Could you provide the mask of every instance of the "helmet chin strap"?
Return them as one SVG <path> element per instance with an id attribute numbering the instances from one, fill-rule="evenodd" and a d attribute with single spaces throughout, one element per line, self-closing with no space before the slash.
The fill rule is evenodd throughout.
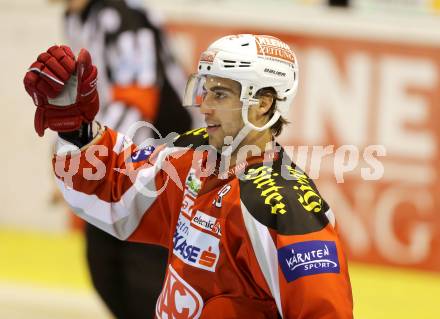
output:
<path id="1" fill-rule="evenodd" d="M 276 123 L 276 121 L 280 118 L 281 114 L 277 111 L 275 111 L 271 119 L 264 125 L 260 127 L 256 126 L 249 122 L 248 116 L 248 112 L 250 105 L 249 99 L 243 101 L 242 113 L 242 117 L 244 124 L 243 128 L 239 132 L 234 138 L 228 137 L 232 139 L 227 147 L 223 147 L 222 150 L 221 155 L 225 157 L 230 157 L 231 155 L 245 138 L 253 129 L 260 132 L 269 128 Z M 225 143 L 227 142 L 225 137 Z"/>
<path id="2" fill-rule="evenodd" d="M 225 143 L 230 141 L 227 146 L 222 148 L 221 156 L 226 157 L 230 157 L 232 153 L 236 150 L 239 145 L 252 130 L 252 128 L 246 125 L 243 126 L 243 127 L 235 137 L 235 138 L 230 137 L 232 136 L 227 136 L 225 139 Z"/>

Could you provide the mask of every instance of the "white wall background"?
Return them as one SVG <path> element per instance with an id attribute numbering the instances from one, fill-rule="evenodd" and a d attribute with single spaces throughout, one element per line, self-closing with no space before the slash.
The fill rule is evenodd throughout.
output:
<path id="1" fill-rule="evenodd" d="M 46 0 L 18 1 L 0 0 L 0 134 L 2 141 L 2 146 L 0 150 L 0 166 L 1 170 L 0 187 L 0 227 L 29 227 L 41 229 L 59 230 L 63 228 L 66 220 L 66 215 L 63 208 L 51 206 L 49 202 L 53 186 L 50 171 L 50 154 L 51 142 L 54 138 L 53 134 L 46 134 L 43 139 L 38 137 L 33 128 L 33 116 L 35 107 L 24 89 L 22 82 L 26 69 L 34 60 L 39 52 L 60 41 L 62 33 L 61 25 L 62 7 L 58 4 L 53 4 Z"/>

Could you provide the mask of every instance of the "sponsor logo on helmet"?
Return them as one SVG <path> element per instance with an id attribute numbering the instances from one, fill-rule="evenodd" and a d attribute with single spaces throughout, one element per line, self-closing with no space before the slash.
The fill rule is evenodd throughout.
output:
<path id="1" fill-rule="evenodd" d="M 267 56 L 279 59 L 291 63 L 295 63 L 295 56 L 293 52 L 287 44 L 280 40 L 274 37 L 258 35 L 259 36 L 255 36 L 256 40 L 257 54 L 261 56 Z"/>
<path id="2" fill-rule="evenodd" d="M 340 269 L 337 250 L 335 242 L 331 241 L 322 241 L 316 240 L 314 241 L 309 241 L 292 244 L 278 249 L 278 260 L 286 280 L 290 282 L 304 276 L 326 273 L 339 273 Z"/>
<path id="3" fill-rule="evenodd" d="M 217 51 L 216 51 L 210 50 L 212 51 L 205 51 L 201 54 L 200 61 L 201 62 L 208 63 L 212 64 L 214 61 L 215 57 L 217 53 Z"/>
<path id="4" fill-rule="evenodd" d="M 286 77 L 286 73 L 284 72 L 274 70 L 269 68 L 265 68 L 264 71 L 266 73 L 272 74 L 283 77 Z"/>
<path id="5" fill-rule="evenodd" d="M 203 306 L 203 300 L 199 293 L 177 273 L 171 265 L 169 265 L 167 275 L 165 279 L 163 290 L 158 298 L 156 305 L 156 314 L 157 318 L 164 319 L 182 318 L 189 319 L 196 319 L 200 317 Z"/>

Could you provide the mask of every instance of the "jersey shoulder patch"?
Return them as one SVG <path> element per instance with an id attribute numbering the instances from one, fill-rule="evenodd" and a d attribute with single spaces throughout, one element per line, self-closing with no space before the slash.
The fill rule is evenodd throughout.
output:
<path id="1" fill-rule="evenodd" d="M 240 180 L 240 196 L 242 202 L 251 215 L 261 223 L 283 235 L 299 235 L 317 231 L 322 229 L 330 222 L 325 214 L 329 208 L 326 202 L 322 198 L 317 189 L 313 181 L 300 169 L 293 164 L 286 165 L 279 159 L 270 164 L 264 163 L 260 163 L 248 166 Z"/>
<path id="2" fill-rule="evenodd" d="M 199 129 L 194 129 L 184 133 L 176 137 L 174 141 L 174 146 L 179 147 L 190 147 L 195 149 L 196 148 L 203 145 L 208 145 L 208 135 L 206 129 L 207 128 L 197 128 Z"/>

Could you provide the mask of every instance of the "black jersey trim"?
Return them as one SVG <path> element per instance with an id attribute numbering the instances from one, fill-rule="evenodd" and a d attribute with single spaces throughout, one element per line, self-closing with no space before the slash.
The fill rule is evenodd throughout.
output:
<path id="1" fill-rule="evenodd" d="M 208 135 L 206 129 L 207 128 L 198 128 L 186 132 L 182 134 L 175 138 L 174 145 L 178 147 L 190 147 L 195 149 L 196 148 L 200 146 L 207 145 L 208 145 Z"/>
<path id="2" fill-rule="evenodd" d="M 322 230 L 329 222 L 325 214 L 329 208 L 327 203 L 323 200 L 314 183 L 305 173 L 292 162 L 285 159 L 286 154 L 282 148 L 279 157 L 271 163 L 259 163 L 248 166 L 239 180 L 241 200 L 248 210 L 259 222 L 283 235 L 299 235 Z"/>

